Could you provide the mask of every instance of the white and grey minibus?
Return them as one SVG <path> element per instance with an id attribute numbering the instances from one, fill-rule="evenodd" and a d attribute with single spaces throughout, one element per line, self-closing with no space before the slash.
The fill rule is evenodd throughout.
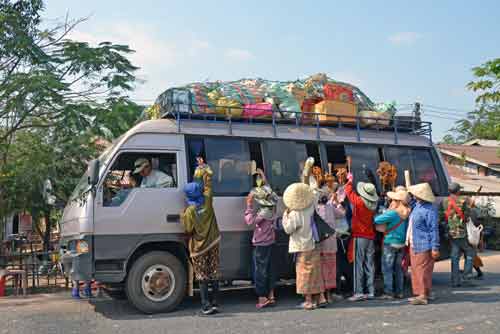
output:
<path id="1" fill-rule="evenodd" d="M 312 156 L 325 170 L 329 163 L 344 164 L 348 155 L 352 157 L 352 170 L 357 181 L 365 179 L 364 167 L 375 171 L 380 161 L 388 161 L 398 167 L 398 184 L 404 184 L 404 170 L 409 170 L 413 183 L 429 182 L 437 196 L 446 196 L 448 179 L 443 163 L 431 140 L 430 124 L 419 121 L 411 122 L 404 126 L 395 119 L 387 129 L 374 128 L 370 129 L 361 128 L 357 119 L 349 126 L 338 123 L 333 126 L 325 126 L 318 123 L 294 121 L 280 122 L 274 119 L 265 121 L 241 121 L 172 113 L 161 119 L 142 122 L 131 129 L 117 140 L 97 159 L 91 162 L 64 211 L 61 223 L 63 244 L 68 251 L 65 257 L 66 269 L 74 280 L 94 279 L 105 284 L 123 287 L 130 302 L 141 311 L 148 313 L 171 311 L 185 298 L 188 285 L 188 259 L 186 240 L 179 214 L 184 208 L 183 185 L 191 180 L 196 156 L 202 154 L 214 172 L 213 183 L 215 212 L 222 236 L 220 273 L 224 281 L 251 279 L 251 227 L 246 226 L 243 218 L 245 198 L 252 186 L 248 167 L 251 161 L 264 170 L 273 189 L 280 195 L 289 184 L 299 181 L 300 167 L 308 156 Z M 174 178 L 170 188 L 134 188 L 118 189 L 113 185 L 126 183 L 134 168 L 134 161 L 139 158 L 147 158 L 155 168 Z M 278 232 L 277 254 L 279 258 L 279 278 L 288 279 L 294 276 L 292 257 L 287 253 L 288 237 Z"/>

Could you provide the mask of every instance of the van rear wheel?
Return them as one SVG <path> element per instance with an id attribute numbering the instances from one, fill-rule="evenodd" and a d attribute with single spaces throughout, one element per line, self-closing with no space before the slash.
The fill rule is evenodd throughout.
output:
<path id="1" fill-rule="evenodd" d="M 167 252 L 161 251 L 154 251 L 143 255 L 134 262 L 129 272 L 126 283 L 126 292 L 129 302 L 139 310 L 148 314 L 173 311 L 181 302 L 185 294 L 187 281 L 186 274 L 186 270 L 178 258 Z"/>

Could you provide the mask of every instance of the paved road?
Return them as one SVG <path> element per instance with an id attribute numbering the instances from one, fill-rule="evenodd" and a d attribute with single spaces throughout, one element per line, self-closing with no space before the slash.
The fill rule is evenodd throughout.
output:
<path id="1" fill-rule="evenodd" d="M 340 302 L 327 309 L 308 311 L 294 309 L 299 300 L 293 293 L 293 288 L 285 287 L 279 289 L 279 305 L 272 309 L 256 311 L 252 291 L 237 291 L 225 292 L 222 297 L 223 313 L 212 318 L 201 318 L 196 315 L 198 308 L 197 300 L 187 300 L 178 312 L 151 316 L 139 314 L 124 301 L 101 297 L 91 302 L 70 300 L 66 294 L 43 295 L 25 299 L 0 299 L 0 334 L 49 333 L 118 333 L 122 334 L 135 333 L 173 333 L 177 334 L 190 333 L 284 333 L 288 334 L 301 333 L 340 333 L 344 334 L 367 333 L 471 333 L 500 334 L 500 252 L 490 252 L 483 255 L 487 273 L 486 279 L 477 283 L 475 287 L 471 287 L 452 290 L 447 287 L 449 276 L 449 262 L 438 263 L 434 277 L 437 299 L 434 303 L 427 306 L 412 306 L 400 301 L 391 302 L 375 301 L 358 303 Z"/>

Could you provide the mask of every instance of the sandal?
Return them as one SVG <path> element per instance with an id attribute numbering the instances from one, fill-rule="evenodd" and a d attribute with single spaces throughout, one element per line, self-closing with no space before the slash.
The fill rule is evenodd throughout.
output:
<path id="1" fill-rule="evenodd" d="M 325 308 L 331 303 L 327 302 L 323 302 L 318 304 L 318 308 Z"/>
<path id="2" fill-rule="evenodd" d="M 275 306 L 276 304 L 276 299 L 274 298 L 270 298 L 268 299 L 269 301 L 269 306 Z"/>
<path id="3" fill-rule="evenodd" d="M 311 310 L 315 310 L 318 306 L 316 304 L 312 303 L 302 302 L 298 307 L 298 308 L 310 311 Z"/>
<path id="4" fill-rule="evenodd" d="M 271 305 L 271 300 L 267 299 L 264 303 L 257 303 L 256 306 L 257 309 L 262 309 L 266 307 Z"/>

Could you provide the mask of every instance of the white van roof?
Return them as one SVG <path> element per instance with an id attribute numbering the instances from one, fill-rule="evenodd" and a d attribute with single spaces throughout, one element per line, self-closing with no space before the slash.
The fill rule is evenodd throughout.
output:
<path id="1" fill-rule="evenodd" d="M 322 127 L 287 124 L 255 123 L 241 123 L 235 122 L 183 119 L 179 120 L 165 118 L 163 119 L 145 121 L 138 124 L 127 132 L 124 139 L 140 133 L 176 133 L 189 135 L 254 138 L 279 139 L 289 139 L 305 141 L 315 141 L 349 143 L 360 143 L 386 145 L 395 145 L 429 147 L 432 143 L 427 136 L 389 130 L 363 129 L 350 128 Z"/>

